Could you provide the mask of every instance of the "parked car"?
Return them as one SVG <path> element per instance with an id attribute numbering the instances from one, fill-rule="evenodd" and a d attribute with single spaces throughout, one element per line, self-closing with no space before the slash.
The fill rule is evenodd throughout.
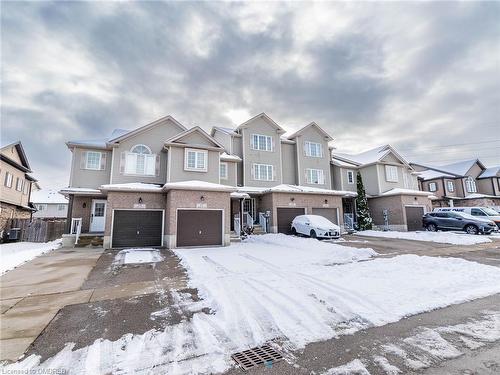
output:
<path id="1" fill-rule="evenodd" d="M 491 220 L 473 216 L 463 212 L 447 211 L 433 211 L 435 212 L 425 214 L 423 217 L 423 227 L 430 231 L 445 230 L 462 230 L 470 234 L 489 234 L 498 229 L 495 223 Z"/>
<path id="2" fill-rule="evenodd" d="M 325 239 L 340 238 L 340 227 L 330 221 L 323 216 L 315 215 L 301 215 L 294 218 L 291 225 L 291 230 L 293 234 L 300 234 L 314 238 L 327 238 Z"/>
<path id="3" fill-rule="evenodd" d="M 494 221 L 496 225 L 500 228 L 500 213 L 493 209 L 488 207 L 442 207 L 438 208 L 434 208 L 434 212 L 445 212 L 450 211 L 457 212 L 461 212 L 477 217 Z"/>

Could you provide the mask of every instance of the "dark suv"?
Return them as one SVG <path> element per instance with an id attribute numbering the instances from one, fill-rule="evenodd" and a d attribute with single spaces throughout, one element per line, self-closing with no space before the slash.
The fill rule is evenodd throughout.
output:
<path id="1" fill-rule="evenodd" d="M 489 234 L 497 230 L 497 226 L 493 221 L 479 218 L 460 212 L 444 211 L 439 212 L 426 213 L 423 217 L 423 225 L 428 231 L 447 230 L 462 230 L 470 234 L 477 234 L 481 233 L 485 234 Z"/>

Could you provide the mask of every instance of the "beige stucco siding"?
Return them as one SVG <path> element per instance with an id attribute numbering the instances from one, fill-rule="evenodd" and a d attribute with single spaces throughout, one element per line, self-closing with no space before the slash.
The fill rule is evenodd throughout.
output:
<path id="1" fill-rule="evenodd" d="M 85 188 L 91 188 L 95 189 L 104 184 L 108 184 L 110 181 L 112 158 L 112 152 L 105 150 L 86 148 L 77 148 L 72 149 L 72 160 L 70 182 L 70 187 Z M 84 156 L 86 151 L 100 152 L 106 155 L 106 164 L 104 170 L 90 170 L 83 167 L 85 164 Z"/>
<path id="2" fill-rule="evenodd" d="M 208 159 L 207 172 L 189 171 L 184 170 L 185 162 L 185 148 L 181 147 L 170 147 L 169 152 L 171 159 L 169 165 L 171 169 L 169 176 L 169 182 L 175 182 L 193 180 L 197 180 L 215 183 L 219 183 L 219 151 L 212 151 L 208 150 Z"/>
<path id="3" fill-rule="evenodd" d="M 216 130 L 215 131 L 213 137 L 215 139 L 223 146 L 225 150 L 228 154 L 232 152 L 232 137 L 229 135 L 220 131 Z"/>
<path id="4" fill-rule="evenodd" d="M 402 164 L 391 163 L 389 164 L 377 164 L 378 172 L 380 179 L 380 193 L 388 191 L 394 188 L 416 189 L 418 188 L 417 179 L 416 175 L 411 175 L 410 171 L 407 167 Z M 397 166 L 398 181 L 396 182 L 387 181 L 386 174 L 386 170 L 385 165 Z M 408 186 L 405 186 L 403 174 L 407 175 Z"/>
<path id="5" fill-rule="evenodd" d="M 281 146 L 280 137 L 275 127 L 274 127 L 262 118 L 257 118 L 246 127 L 241 130 L 243 147 L 243 156 L 245 165 L 243 170 L 244 178 L 243 182 L 245 186 L 270 187 L 278 185 L 282 183 L 281 159 Z M 274 169 L 274 181 L 262 181 L 254 179 L 252 175 L 252 169 L 254 163 L 273 165 Z M 272 151 L 253 150 L 251 147 L 251 140 L 252 134 L 266 135 L 272 137 L 274 147 Z"/>
<path id="6" fill-rule="evenodd" d="M 380 193 L 379 182 L 379 174 L 377 165 L 371 165 L 360 169 L 360 171 L 365 189 L 366 194 L 371 195 L 377 195 Z M 380 176 L 381 179 L 386 177 Z"/>
<path id="7" fill-rule="evenodd" d="M 297 179 L 296 156 L 295 144 L 282 143 L 281 146 L 282 159 L 283 169 L 283 184 L 291 184 L 293 185 L 297 184 Z"/>
<path id="8" fill-rule="evenodd" d="M 341 190 L 348 191 L 357 191 L 356 179 L 357 177 L 357 169 L 339 168 L 340 170 L 342 181 L 342 186 Z M 348 178 L 348 171 L 352 171 L 353 173 L 353 184 L 349 183 Z"/>
<path id="9" fill-rule="evenodd" d="M 220 180 L 220 184 L 233 186 L 237 186 L 237 165 L 240 163 L 234 162 L 227 162 L 221 161 L 221 163 L 226 163 L 227 165 L 227 177 L 226 179 L 222 178 Z"/>
<path id="10" fill-rule="evenodd" d="M 184 131 L 169 120 L 145 131 L 137 134 L 120 142 L 119 146 L 113 149 L 114 157 L 112 176 L 112 184 L 125 183 L 141 182 L 148 183 L 165 183 L 167 172 L 167 154 L 162 151 L 166 140 Z M 159 176 L 130 176 L 120 173 L 120 169 L 122 157 L 122 152 L 129 152 L 135 145 L 143 144 L 149 147 L 154 154 L 160 155 Z"/>

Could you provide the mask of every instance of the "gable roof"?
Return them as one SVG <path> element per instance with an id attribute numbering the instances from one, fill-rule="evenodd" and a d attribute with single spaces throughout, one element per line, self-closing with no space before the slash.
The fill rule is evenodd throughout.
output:
<path id="1" fill-rule="evenodd" d="M 295 138 L 306 130 L 312 127 L 314 127 L 319 130 L 320 133 L 324 135 L 327 140 L 327 141 L 331 141 L 334 139 L 331 136 L 316 123 L 314 122 L 312 122 L 307 125 L 303 127 L 294 133 L 287 137 L 290 140 L 294 138 Z"/>
<path id="2" fill-rule="evenodd" d="M 68 200 L 66 199 L 64 195 L 61 194 L 56 190 L 49 189 L 51 190 L 44 190 L 32 191 L 30 200 L 33 203 L 62 204 L 68 204 Z"/>
<path id="3" fill-rule="evenodd" d="M 485 169 L 480 176 L 478 176 L 479 179 L 484 178 L 488 178 L 495 177 L 499 176 L 500 172 L 500 166 L 493 166 L 495 167 L 490 167 Z"/>
<path id="4" fill-rule="evenodd" d="M 165 145 L 180 145 L 184 146 L 185 145 L 196 146 L 206 148 L 206 145 L 193 144 L 189 144 L 177 142 L 184 137 L 195 132 L 200 134 L 209 141 L 214 144 L 213 148 L 219 149 L 223 150 L 225 148 L 219 142 L 207 133 L 199 126 L 196 126 L 192 128 L 176 135 L 170 138 L 165 141 Z"/>
<path id="5" fill-rule="evenodd" d="M 17 141 L 13 142 L 7 143 L 1 146 L 1 151 L 11 147 L 15 147 L 21 161 L 21 165 L 7 156 L 2 153 L 1 158 L 13 166 L 17 167 L 25 172 L 32 172 L 31 168 L 28 161 L 26 154 L 22 145 L 21 141 Z"/>
<path id="6" fill-rule="evenodd" d="M 143 126 L 130 131 L 122 129 L 116 129 L 112 132 L 117 136 L 113 137 L 113 136 L 107 141 L 110 143 L 115 143 L 149 129 L 158 125 L 168 120 L 172 121 L 176 125 L 184 131 L 188 129 L 180 123 L 174 118 L 170 115 L 161 118 Z"/>
<path id="7" fill-rule="evenodd" d="M 387 145 L 380 146 L 357 154 L 333 153 L 333 159 L 337 159 L 346 162 L 354 164 L 360 166 L 371 164 L 381 161 L 383 158 L 392 153 L 396 158 L 409 167 L 411 167 L 406 160 L 391 146 L 387 144 Z"/>
<path id="8" fill-rule="evenodd" d="M 267 122 L 278 130 L 278 133 L 284 134 L 286 131 L 273 120 L 266 114 L 263 112 L 259 114 L 246 121 L 238 126 L 235 130 L 238 130 L 245 127 L 251 122 L 259 118 L 262 118 L 267 121 Z"/>
<path id="9" fill-rule="evenodd" d="M 429 169 L 424 171 L 418 172 L 418 173 L 417 177 L 425 181 L 440 178 L 457 178 L 457 176 L 443 172 L 434 170 L 433 169 Z"/>
<path id="10" fill-rule="evenodd" d="M 216 130 L 217 131 L 218 131 L 231 136 L 241 137 L 241 135 L 235 131 L 235 129 L 223 127 L 215 126 L 211 128 L 211 136 L 214 136 Z"/>
<path id="11" fill-rule="evenodd" d="M 467 160 L 453 163 L 439 166 L 432 166 L 415 163 L 411 163 L 422 167 L 447 175 L 452 175 L 452 177 L 465 177 L 467 173 L 472 167 L 476 163 L 484 170 L 486 169 L 482 163 L 477 159 L 470 159 L 472 160 Z M 421 178 L 423 172 L 419 172 Z"/>

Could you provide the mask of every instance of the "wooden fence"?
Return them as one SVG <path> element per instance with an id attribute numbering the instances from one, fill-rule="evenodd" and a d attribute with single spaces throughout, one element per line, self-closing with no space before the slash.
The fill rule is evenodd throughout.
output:
<path id="1" fill-rule="evenodd" d="M 62 237 L 65 232 L 66 223 L 66 219 L 49 219 L 51 220 L 43 219 L 10 219 L 7 228 L 20 228 L 20 234 L 19 241 L 38 242 L 45 242 L 54 240 Z"/>

